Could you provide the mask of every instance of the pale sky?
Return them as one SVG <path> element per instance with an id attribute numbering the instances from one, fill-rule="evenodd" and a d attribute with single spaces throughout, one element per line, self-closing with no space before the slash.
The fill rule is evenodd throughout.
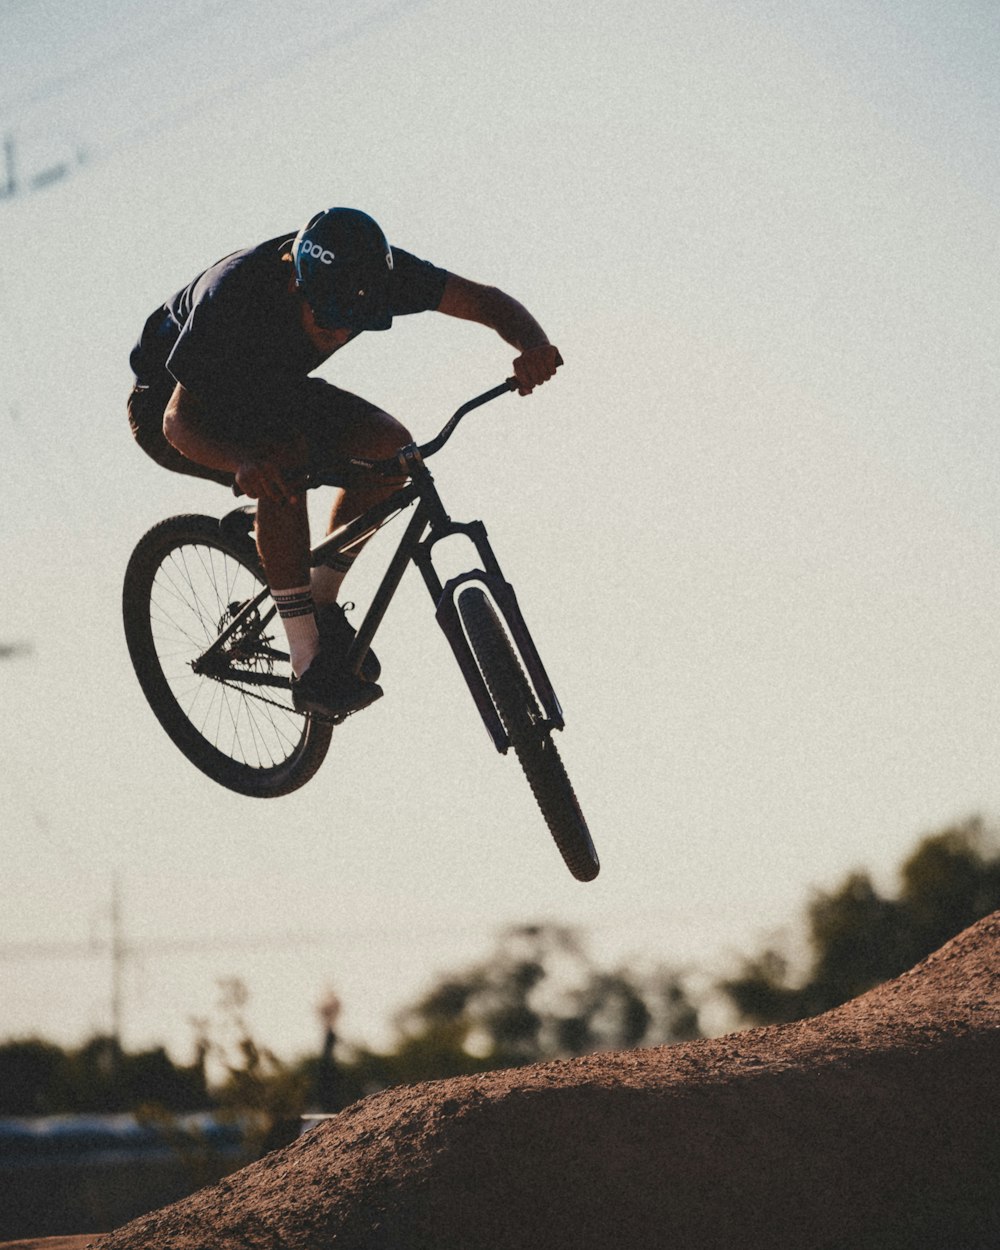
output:
<path id="1" fill-rule="evenodd" d="M 329 983 L 344 997 L 344 1037 L 381 1043 L 390 1016 L 437 977 L 485 954 L 504 924 L 552 918 L 583 929 L 596 959 L 715 968 L 797 920 L 812 890 L 868 868 L 884 887 L 919 836 L 972 814 L 1000 812 L 1000 551 L 998 389 L 1000 14 L 992 3 L 941 6 L 925 0 L 503 4 L 494 12 L 461 0 L 364 0 L 340 18 L 319 2 L 59 5 L 8 1 L 1 9 L 0 131 L 14 160 L 15 193 L 0 201 L 0 427 L 5 455 L 3 641 L 34 648 L 3 663 L 3 1035 L 77 1042 L 110 1024 L 108 960 L 48 957 L 52 944 L 106 941 L 112 880 L 120 878 L 126 930 L 125 1043 L 188 1049 L 191 1017 L 208 1014 L 220 976 L 244 977 L 260 1037 L 288 1055 L 315 1043 L 314 1005 Z M 469 418 L 433 468 L 452 515 L 484 519 L 567 712 L 560 745 L 604 863 L 597 882 L 579 885 L 564 870 L 514 763 L 493 752 L 436 626 L 420 579 L 411 573 L 378 641 L 387 697 L 338 731 L 322 772 L 295 796 L 263 804 L 220 790 L 177 753 L 146 706 L 130 669 L 120 626 L 121 579 L 131 547 L 153 522 L 179 511 L 225 512 L 225 491 L 165 474 L 134 448 L 125 421 L 129 349 L 150 310 L 217 257 L 300 224 L 331 203 L 367 209 L 398 246 L 521 298 L 561 348 L 567 367 L 531 399 L 507 398 Z M 428 314 L 352 345 L 320 373 L 377 401 L 426 438 L 459 403 L 507 376 L 512 352 L 488 330 Z M 346 588 L 362 604 L 381 570 L 381 537 Z"/>

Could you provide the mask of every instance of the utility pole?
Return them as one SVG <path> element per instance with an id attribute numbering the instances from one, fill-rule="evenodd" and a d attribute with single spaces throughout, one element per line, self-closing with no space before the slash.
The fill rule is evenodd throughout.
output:
<path id="1" fill-rule="evenodd" d="M 4 154 L 4 171 L 3 180 L 0 184 L 0 199 L 12 198 L 17 193 L 17 187 L 15 171 L 15 142 L 12 135 L 6 135 L 3 142 Z"/>
<path id="2" fill-rule="evenodd" d="M 111 910 L 111 938 L 110 943 L 111 965 L 111 1033 L 119 1054 L 122 1050 L 123 1014 L 123 994 L 124 968 L 129 953 L 124 937 L 123 928 L 119 879 L 117 875 L 113 878 Z"/>

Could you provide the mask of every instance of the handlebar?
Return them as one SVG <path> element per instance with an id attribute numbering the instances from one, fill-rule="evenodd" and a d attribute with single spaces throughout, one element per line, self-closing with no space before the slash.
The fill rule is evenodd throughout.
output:
<path id="1" fill-rule="evenodd" d="M 425 459 L 439 451 L 449 439 L 464 416 L 474 409 L 518 388 L 517 378 L 509 377 L 501 384 L 468 401 L 459 407 L 434 438 L 421 445 L 413 443 L 400 449 L 395 455 L 381 460 L 372 460 L 359 457 L 350 457 L 347 463 L 353 468 L 388 476 L 409 475 L 411 463 Z M 342 484 L 343 475 L 331 474 L 310 475 L 310 486 Z"/>
<path id="2" fill-rule="evenodd" d="M 418 463 L 440 450 L 448 440 L 463 417 L 472 410 L 518 388 L 517 378 L 508 377 L 503 383 L 468 401 L 456 410 L 436 436 L 423 445 L 413 443 L 401 448 L 392 456 L 378 461 L 359 457 L 350 457 L 347 462 L 350 467 L 360 471 L 364 474 L 373 473 L 391 477 L 410 476 L 412 463 Z M 305 484 L 306 489 L 321 486 L 344 486 L 349 475 L 335 470 L 326 473 L 310 474 Z M 232 488 L 234 495 L 240 497 L 244 494 L 235 483 Z"/>

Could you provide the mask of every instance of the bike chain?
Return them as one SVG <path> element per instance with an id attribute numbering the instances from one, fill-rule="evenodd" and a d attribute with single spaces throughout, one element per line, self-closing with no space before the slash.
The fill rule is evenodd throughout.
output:
<path id="1" fill-rule="evenodd" d="M 310 716 L 318 720 L 334 725 L 340 724 L 346 717 L 337 718 L 325 716 L 319 713 L 314 713 L 299 712 L 295 707 L 280 703 L 273 699 L 247 690 L 245 686 L 219 677 L 212 677 L 211 680 L 215 680 L 221 685 L 234 689 L 246 697 L 254 699 L 269 706 L 273 706 L 286 713 L 299 716 L 304 718 Z"/>

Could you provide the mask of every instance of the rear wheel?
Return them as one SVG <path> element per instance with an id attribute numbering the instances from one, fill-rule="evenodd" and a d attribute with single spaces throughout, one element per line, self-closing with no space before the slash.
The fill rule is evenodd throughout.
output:
<path id="1" fill-rule="evenodd" d="M 278 797 L 299 788 L 315 774 L 329 749 L 332 727 L 328 722 L 294 712 L 289 686 L 290 667 L 287 653 L 275 645 L 281 626 L 268 597 L 254 610 L 210 660 L 204 657 L 209 647 L 266 585 L 252 540 L 237 533 L 223 533 L 217 520 L 206 516 L 184 514 L 155 525 L 139 542 L 126 569 L 123 596 L 124 627 L 130 656 L 141 687 L 157 719 L 188 760 L 222 786 L 251 797 Z"/>
<path id="2" fill-rule="evenodd" d="M 552 740 L 550 727 L 545 721 L 520 662 L 491 602 L 479 586 L 462 590 L 457 602 L 458 610 L 474 654 L 504 727 L 559 851 L 573 876 L 580 881 L 590 881 L 599 874 L 599 861 L 584 817 L 565 769 Z"/>

